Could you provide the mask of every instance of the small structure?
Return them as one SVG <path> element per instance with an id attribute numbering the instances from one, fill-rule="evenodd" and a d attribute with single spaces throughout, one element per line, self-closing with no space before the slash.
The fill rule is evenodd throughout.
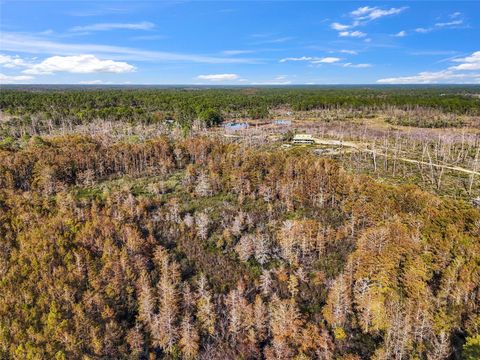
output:
<path id="1" fill-rule="evenodd" d="M 314 139 L 311 134 L 295 134 L 292 140 L 293 144 L 299 145 L 304 144 L 313 144 L 315 143 Z"/>
<path id="2" fill-rule="evenodd" d="M 234 122 L 230 122 L 225 124 L 224 125 L 225 130 L 230 131 L 236 131 L 248 128 L 250 124 L 246 123 L 240 123 Z"/>
<path id="3" fill-rule="evenodd" d="M 275 120 L 274 119 L 273 124 L 278 125 L 288 126 L 291 125 L 291 121 L 289 120 L 279 119 L 281 120 Z"/>

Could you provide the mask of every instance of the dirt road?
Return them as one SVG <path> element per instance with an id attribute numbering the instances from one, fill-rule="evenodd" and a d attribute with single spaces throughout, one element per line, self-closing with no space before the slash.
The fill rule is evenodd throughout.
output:
<path id="1" fill-rule="evenodd" d="M 351 148 L 355 149 L 359 151 L 369 152 L 378 156 L 393 158 L 391 155 L 386 155 L 382 152 L 378 152 L 369 148 L 367 143 L 357 143 L 350 141 L 345 141 L 328 139 L 324 139 L 314 138 L 315 143 L 319 145 L 327 145 L 345 147 Z M 428 166 L 432 166 L 438 168 L 443 168 L 455 171 L 457 171 L 473 175 L 480 175 L 480 172 L 456 166 L 450 165 L 432 163 L 414 159 L 403 157 L 397 157 L 396 159 L 400 161 L 417 164 L 420 164 Z M 332 155 L 331 151 L 328 155 Z"/>

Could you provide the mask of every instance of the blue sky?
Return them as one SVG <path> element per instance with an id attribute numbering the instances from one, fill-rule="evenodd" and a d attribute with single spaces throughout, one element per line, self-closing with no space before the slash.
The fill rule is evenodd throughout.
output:
<path id="1" fill-rule="evenodd" d="M 211 2 L 195 1 L 10 1 L 0 0 L 0 83 L 89 84 L 212 84 L 220 85 L 295 84 L 480 83 L 480 1 L 403 1 L 338 1 L 334 2 L 314 1 L 215 1 Z"/>

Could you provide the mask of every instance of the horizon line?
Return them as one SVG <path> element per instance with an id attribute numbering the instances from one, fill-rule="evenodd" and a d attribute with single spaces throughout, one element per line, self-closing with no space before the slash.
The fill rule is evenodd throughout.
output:
<path id="1" fill-rule="evenodd" d="M 103 84 L 90 84 L 68 83 L 34 83 L 30 84 L 26 83 L 25 84 L 14 83 L 0 84 L 0 89 L 4 86 L 12 86 L 16 87 L 29 86 L 65 86 L 88 87 L 134 87 L 138 86 L 151 87 L 173 86 L 180 87 L 284 87 L 307 86 L 377 86 L 381 87 L 400 86 L 480 86 L 480 83 L 415 83 L 389 84 L 367 83 L 336 83 L 314 84 L 303 83 L 289 84 L 206 84 L 184 83 L 156 84 L 123 84 L 121 83 L 117 84 L 113 83 Z"/>

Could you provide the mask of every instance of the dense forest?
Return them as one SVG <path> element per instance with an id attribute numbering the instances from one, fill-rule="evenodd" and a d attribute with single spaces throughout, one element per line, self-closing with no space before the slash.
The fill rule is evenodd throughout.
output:
<path id="1" fill-rule="evenodd" d="M 478 86 L 462 87 L 401 88 L 381 87 L 319 88 L 234 88 L 227 89 L 189 88 L 168 89 L 144 88 L 119 89 L 114 87 L 109 89 L 52 87 L 47 89 L 37 88 L 4 89 L 0 91 L 0 109 L 8 119 L 2 127 L 28 124 L 39 132 L 46 128 L 84 124 L 97 119 L 115 121 L 150 124 L 173 120 L 188 129 L 197 118 L 208 126 L 219 124 L 224 117 L 241 116 L 255 119 L 268 118 L 270 110 L 281 107 L 287 107 L 295 111 L 344 108 L 353 109 L 384 110 L 393 108 L 402 110 L 423 109 L 435 109 L 456 115 L 480 116 L 480 98 L 470 95 L 478 93 Z M 423 124 L 412 119 L 391 121 L 422 126 L 432 127 L 430 123 Z M 442 121 L 433 127 L 442 127 L 446 121 Z"/>
<path id="2" fill-rule="evenodd" d="M 5 359 L 379 359 L 479 359 L 480 351 L 480 211 L 461 201 L 441 198 L 410 185 L 391 186 L 363 176 L 346 173 L 334 160 L 299 151 L 251 147 L 206 137 L 160 137 L 137 143 L 70 134 L 56 137 L 32 137 L 19 147 L 0 147 L 0 358 Z M 166 92 L 145 90 L 140 101 L 137 91 L 112 91 L 102 98 L 98 92 L 37 93 L 33 92 L 1 92 L 1 110 L 16 115 L 58 111 L 60 116 L 126 108 L 130 111 L 154 107 L 173 112 L 180 103 L 220 107 L 227 102 L 246 110 L 251 105 L 265 106 L 288 99 L 288 90 L 264 90 L 236 101 L 236 91 Z M 337 100 L 380 106 L 416 98 L 408 93 L 381 97 L 370 91 L 361 96 L 350 90 L 352 96 Z M 478 111 L 479 103 L 455 94 L 438 98 L 432 95 L 414 101 L 437 102 L 456 111 Z M 324 95 L 305 92 L 296 99 L 320 105 Z"/>

